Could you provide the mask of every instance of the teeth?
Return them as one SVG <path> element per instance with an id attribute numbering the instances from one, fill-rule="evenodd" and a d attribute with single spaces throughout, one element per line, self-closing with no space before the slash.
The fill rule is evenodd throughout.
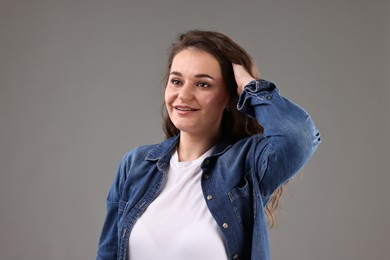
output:
<path id="1" fill-rule="evenodd" d="M 183 111 L 192 111 L 195 109 L 189 108 L 176 107 L 176 109 Z"/>

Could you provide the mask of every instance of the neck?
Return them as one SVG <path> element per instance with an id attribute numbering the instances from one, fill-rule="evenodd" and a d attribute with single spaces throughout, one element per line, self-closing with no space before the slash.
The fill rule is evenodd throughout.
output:
<path id="1" fill-rule="evenodd" d="M 177 148 L 179 161 L 192 161 L 198 158 L 216 144 L 217 139 L 218 135 L 213 136 L 195 135 L 190 134 L 185 132 L 181 132 L 180 137 L 179 143 Z"/>

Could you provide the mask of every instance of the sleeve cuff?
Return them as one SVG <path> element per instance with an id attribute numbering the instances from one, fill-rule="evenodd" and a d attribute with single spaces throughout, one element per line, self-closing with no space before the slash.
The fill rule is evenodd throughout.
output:
<path id="1" fill-rule="evenodd" d="M 272 99 L 273 93 L 275 90 L 278 92 L 276 85 L 272 82 L 261 79 L 258 80 L 254 80 L 247 84 L 244 89 L 239 98 L 237 105 L 237 109 L 242 112 L 246 114 L 250 117 L 255 118 L 255 112 L 253 107 L 254 103 L 252 99 L 256 100 L 255 104 L 263 101 Z"/>

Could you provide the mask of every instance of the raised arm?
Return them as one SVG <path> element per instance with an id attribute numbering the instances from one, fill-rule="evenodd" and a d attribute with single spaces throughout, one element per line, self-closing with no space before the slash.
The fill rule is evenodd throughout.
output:
<path id="1" fill-rule="evenodd" d="M 235 73 L 239 94 L 238 109 L 249 116 L 255 117 L 264 129 L 264 139 L 258 141 L 265 145 L 259 145 L 255 154 L 254 165 L 259 178 L 262 195 L 268 197 L 281 185 L 289 179 L 310 159 L 320 141 L 320 135 L 311 118 L 306 111 L 291 101 L 281 96 L 277 87 L 271 82 L 264 80 L 254 80 L 245 70 L 242 66 L 233 64 L 233 68 Z"/>

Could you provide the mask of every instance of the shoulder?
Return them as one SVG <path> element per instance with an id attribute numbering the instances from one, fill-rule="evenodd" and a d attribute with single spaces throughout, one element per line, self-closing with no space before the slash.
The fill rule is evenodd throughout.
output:
<path id="1" fill-rule="evenodd" d="M 159 159 L 171 149 L 176 143 L 178 139 L 177 137 L 173 137 L 156 144 L 153 144 L 143 145 L 132 149 L 126 153 L 124 154 L 122 162 L 125 163 L 131 163 L 135 161 L 137 162 L 142 161 L 154 161 Z"/>
<path id="2" fill-rule="evenodd" d="M 233 143 L 232 148 L 235 149 L 241 150 L 245 150 L 253 148 L 257 148 L 258 146 L 262 146 L 266 145 L 267 141 L 267 138 L 261 133 L 259 133 L 257 134 L 242 138 Z"/>
<path id="3" fill-rule="evenodd" d="M 262 150 L 267 146 L 268 142 L 267 138 L 265 138 L 263 134 L 256 134 L 251 136 L 250 136 L 229 142 L 228 145 L 222 146 L 222 148 L 218 147 L 217 154 L 223 155 L 223 158 L 229 158 L 228 161 L 235 160 L 233 161 L 242 160 L 247 160 L 249 156 Z M 218 151 L 223 151 L 219 154 Z"/>
<path id="4" fill-rule="evenodd" d="M 151 151 L 152 151 L 160 144 L 146 144 L 148 145 L 144 145 L 133 148 L 125 153 L 122 159 L 122 163 L 130 163 L 133 161 L 145 160 L 145 159 Z"/>

